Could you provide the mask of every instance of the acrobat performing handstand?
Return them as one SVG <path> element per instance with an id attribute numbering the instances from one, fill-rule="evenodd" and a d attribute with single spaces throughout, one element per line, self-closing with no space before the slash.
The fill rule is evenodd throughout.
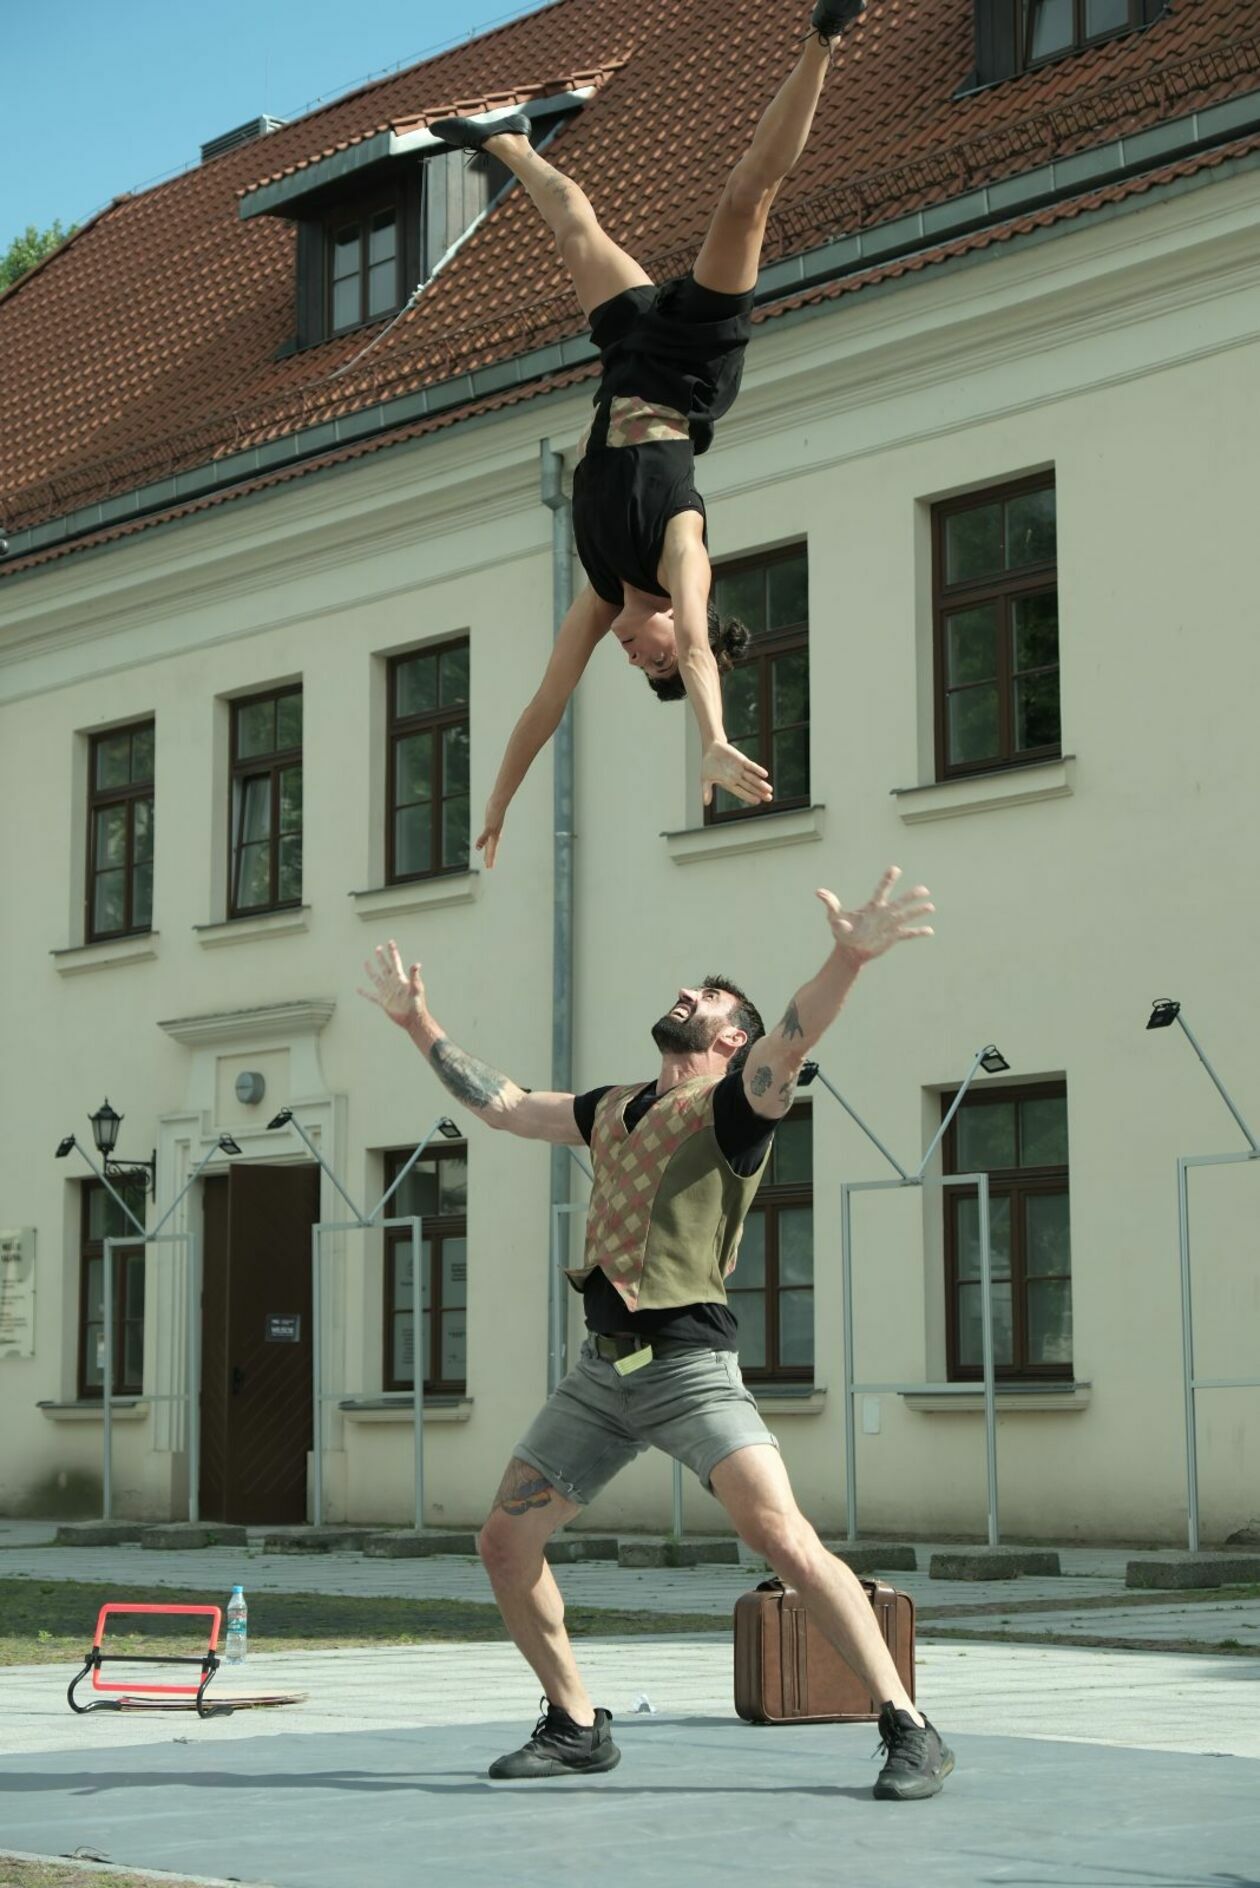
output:
<path id="1" fill-rule="evenodd" d="M 766 223 L 777 192 L 804 152 L 836 40 L 861 14 L 865 0 L 818 0 L 797 63 L 765 111 L 748 148 L 731 171 L 690 273 L 657 287 L 639 263 L 605 233 L 585 192 L 531 147 L 527 117 L 434 120 L 429 131 L 452 147 L 491 153 L 519 179 L 555 237 L 602 359 L 593 420 L 574 476 L 573 521 L 577 550 L 588 579 L 559 629 L 541 684 L 512 731 L 476 844 L 493 867 L 508 807 L 537 754 L 552 736 L 595 648 L 610 631 L 662 700 L 689 698 L 700 728 L 705 802 L 718 786 L 750 805 L 773 797 L 767 771 L 726 740 L 720 678 L 747 645 L 747 629 L 720 621 L 712 604 L 704 502 L 694 484 L 694 463 L 738 393 Z"/>

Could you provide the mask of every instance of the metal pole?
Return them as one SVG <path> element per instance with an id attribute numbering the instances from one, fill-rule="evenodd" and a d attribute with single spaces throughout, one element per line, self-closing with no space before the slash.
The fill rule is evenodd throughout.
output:
<path id="1" fill-rule="evenodd" d="M 320 1244 L 321 1228 L 318 1224 L 312 1227 L 312 1348 L 314 1428 L 313 1435 L 313 1523 L 317 1527 L 322 1525 L 323 1505 L 323 1391 Z"/>
<path id="2" fill-rule="evenodd" d="M 937 1149 L 968 1091 L 987 1049 L 987 1045 L 976 1052 L 973 1062 L 963 1083 L 955 1095 L 947 1112 L 942 1120 L 925 1153 L 914 1177 L 921 1178 L 925 1173 Z"/>
<path id="3" fill-rule="evenodd" d="M 1180 1275 L 1181 1294 L 1188 1515 L 1188 1549 L 1198 1553 L 1200 1543 L 1199 1520 L 1196 1405 L 1192 1311 L 1188 1170 L 1185 1158 L 1179 1158 L 1177 1163 Z"/>
<path id="4" fill-rule="evenodd" d="M 844 1421 L 846 1480 L 846 1537 L 851 1542 L 857 1541 L 857 1475 L 853 1385 L 855 1380 L 853 1326 L 851 1196 L 849 1183 L 843 1183 L 841 1191 L 841 1245 L 843 1332 Z"/>
<path id="5" fill-rule="evenodd" d="M 911 1176 L 840 1092 L 830 1081 L 819 1066 L 815 1064 L 817 1078 L 832 1095 L 855 1123 L 895 1170 L 903 1180 L 909 1180 Z"/>
<path id="6" fill-rule="evenodd" d="M 573 1083 L 574 860 L 574 707 L 569 699 L 553 738 L 553 894 L 551 1088 L 556 1093 L 571 1093 Z M 551 513 L 553 636 L 557 635 L 573 601 L 571 509 L 563 488 L 564 458 L 545 437 L 540 443 L 540 498 Z M 552 1336 L 558 1382 L 565 1348 L 559 1307 L 567 1286 L 553 1263 L 548 1274 L 548 1329 Z M 557 1144 L 550 1152 L 550 1202 L 553 1209 L 570 1201 L 567 1149 Z"/>
<path id="7" fill-rule="evenodd" d="M 982 1343 L 988 1508 L 988 1545 L 996 1548 L 999 1539 L 998 1524 L 996 1425 L 990 1229 L 990 1205 L 988 1175 L 982 1172 L 978 1177 L 978 1194 L 982 1300 Z"/>
<path id="8" fill-rule="evenodd" d="M 363 1227 L 366 1223 L 360 1210 L 341 1184 L 336 1175 L 320 1153 L 294 1115 L 290 1114 L 288 1125 L 292 1126 L 304 1143 L 314 1159 L 350 1208 L 358 1224 Z"/>
<path id="9" fill-rule="evenodd" d="M 200 1244 L 196 1234 L 190 1231 L 186 1237 L 188 1296 L 188 1355 L 187 1360 L 188 1404 L 187 1469 L 189 1481 L 188 1504 L 190 1522 L 199 1521 L 201 1326 L 202 1269 Z"/>
<path id="10" fill-rule="evenodd" d="M 107 1235 L 103 1242 L 104 1296 L 103 1342 L 104 1347 L 103 1396 L 103 1520 L 109 1522 L 112 1518 L 112 1379 L 113 1307 L 112 1280 L 114 1239 Z"/>
<path id="11" fill-rule="evenodd" d="M 410 1229 L 412 1285 L 414 1479 L 414 1524 L 417 1532 L 422 1532 L 425 1524 L 424 1441 L 423 1437 L 425 1360 L 423 1346 L 423 1324 L 421 1308 L 422 1268 L 421 1222 L 420 1216 L 410 1216 L 407 1220 L 394 1223 L 408 1225 Z"/>
<path id="12" fill-rule="evenodd" d="M 1179 1010 L 1176 1019 L 1247 1141 L 1253 1153 L 1260 1154 L 1260 1147 L 1251 1131 Z"/>
<path id="13" fill-rule="evenodd" d="M 436 1118 L 414 1150 L 395 1180 L 368 1215 L 368 1219 L 364 1223 L 365 1227 L 376 1223 L 383 1209 L 410 1173 L 425 1151 L 441 1124 L 447 1117 L 443 1115 Z M 409 1223 L 400 1219 L 397 1224 Z"/>
<path id="14" fill-rule="evenodd" d="M 681 1462 L 674 1458 L 672 1462 L 672 1538 L 676 1541 L 681 1541 L 683 1537 L 683 1471 Z"/>

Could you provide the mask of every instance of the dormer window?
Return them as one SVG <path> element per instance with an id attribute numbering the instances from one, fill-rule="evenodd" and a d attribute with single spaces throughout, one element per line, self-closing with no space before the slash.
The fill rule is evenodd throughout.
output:
<path id="1" fill-rule="evenodd" d="M 1031 66 L 1140 26 L 1144 23 L 1142 0 L 1028 0 L 1025 36 L 1025 65 Z"/>
<path id="2" fill-rule="evenodd" d="M 398 212 L 392 204 L 348 222 L 334 216 L 327 231 L 329 270 L 328 333 L 336 334 L 395 311 L 402 301 Z"/>
<path id="3" fill-rule="evenodd" d="M 1006 80 L 1097 44 L 1153 24 L 1167 8 L 1168 0 L 975 0 L 976 69 L 964 92 Z"/>
<path id="4" fill-rule="evenodd" d="M 387 319 L 401 310 L 475 227 L 510 181 L 508 168 L 485 152 L 471 159 L 437 143 L 423 118 L 392 125 L 324 153 L 242 192 L 240 216 L 276 215 L 296 224 L 296 333 L 280 352 L 286 354 Z M 582 78 L 537 87 L 537 95 L 515 101 L 530 119 L 535 143 L 542 142 L 591 95 L 594 86 Z M 508 111 L 514 102 L 507 98 L 493 109 Z"/>

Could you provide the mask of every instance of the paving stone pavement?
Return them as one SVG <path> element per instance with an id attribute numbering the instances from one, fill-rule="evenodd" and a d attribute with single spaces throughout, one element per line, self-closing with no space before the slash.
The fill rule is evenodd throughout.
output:
<path id="1" fill-rule="evenodd" d="M 490 1600 L 488 1581 L 475 1558 L 442 1557 L 418 1561 L 389 1561 L 350 1551 L 315 1555 L 265 1554 L 253 1538 L 247 1548 L 158 1551 L 134 1545 L 89 1549 L 38 1545 L 52 1537 L 50 1529 L 31 1523 L 0 1522 L 0 1577 L 29 1576 L 137 1585 L 140 1593 L 158 1586 L 197 1586 L 226 1592 L 239 1580 L 248 1590 Z M 747 1554 L 741 1566 L 706 1566 L 678 1569 L 622 1569 L 612 1562 L 579 1564 L 555 1569 L 565 1599 L 576 1605 L 654 1612 L 729 1613 L 737 1596 L 755 1582 L 763 1563 Z M 895 1583 L 919 1604 L 980 1606 L 1018 1599 L 1074 1599 L 1121 1593 L 1130 1550 L 1101 1548 L 1060 1549 L 1064 1571 L 1061 1576 L 988 1582 L 930 1580 L 927 1570 L 935 1543 L 917 1548 L 920 1572 L 895 1574 Z"/>

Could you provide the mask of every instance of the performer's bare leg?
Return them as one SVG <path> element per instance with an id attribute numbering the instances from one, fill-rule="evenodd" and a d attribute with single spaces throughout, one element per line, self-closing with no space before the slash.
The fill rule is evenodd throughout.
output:
<path id="1" fill-rule="evenodd" d="M 478 1547 L 504 1621 L 516 1644 L 532 1668 L 549 1703 L 560 1706 L 578 1725 L 591 1727 L 595 1720 L 594 1708 L 579 1673 L 564 1622 L 564 1601 L 543 1552 L 547 1538 L 581 1509 L 561 1496 L 533 1466 L 513 1457 L 504 1476 L 490 1514 L 478 1537 Z"/>
<path id="2" fill-rule="evenodd" d="M 571 276 L 583 311 L 589 317 L 594 309 L 626 289 L 651 284 L 651 279 L 630 254 L 620 248 L 604 231 L 585 192 L 538 153 L 523 134 L 506 133 L 488 139 L 484 148 L 502 161 L 522 183 L 554 235 L 560 255 Z"/>
<path id="3" fill-rule="evenodd" d="M 692 271 L 697 284 L 727 294 L 743 294 L 755 288 L 768 216 L 778 189 L 797 164 L 805 148 L 830 62 L 830 48 L 814 36 L 804 44 L 796 66 L 763 114 L 749 148 L 731 172 Z"/>
<path id="4" fill-rule="evenodd" d="M 909 1713 L 918 1725 L 923 1720 L 904 1687 L 865 1592 L 850 1569 L 824 1548 L 816 1532 L 797 1507 L 786 1470 L 776 1450 L 768 1445 L 752 1445 L 736 1451 L 719 1463 L 711 1475 L 712 1487 L 732 1519 L 742 1539 L 769 1562 L 781 1579 L 800 1593 L 808 1616 L 868 1686 L 872 1697 Z"/>
<path id="5" fill-rule="evenodd" d="M 720 292 L 738 294 L 755 287 L 766 224 L 777 190 L 799 160 L 805 148 L 830 61 L 830 48 L 814 36 L 803 45 L 797 64 L 763 114 L 749 148 L 731 172 L 692 272 L 698 284 Z M 652 278 L 602 228 L 586 192 L 535 151 L 525 135 L 508 133 L 487 139 L 485 147 L 511 170 L 527 191 L 552 232 L 586 314 L 625 289 L 650 284 Z"/>

